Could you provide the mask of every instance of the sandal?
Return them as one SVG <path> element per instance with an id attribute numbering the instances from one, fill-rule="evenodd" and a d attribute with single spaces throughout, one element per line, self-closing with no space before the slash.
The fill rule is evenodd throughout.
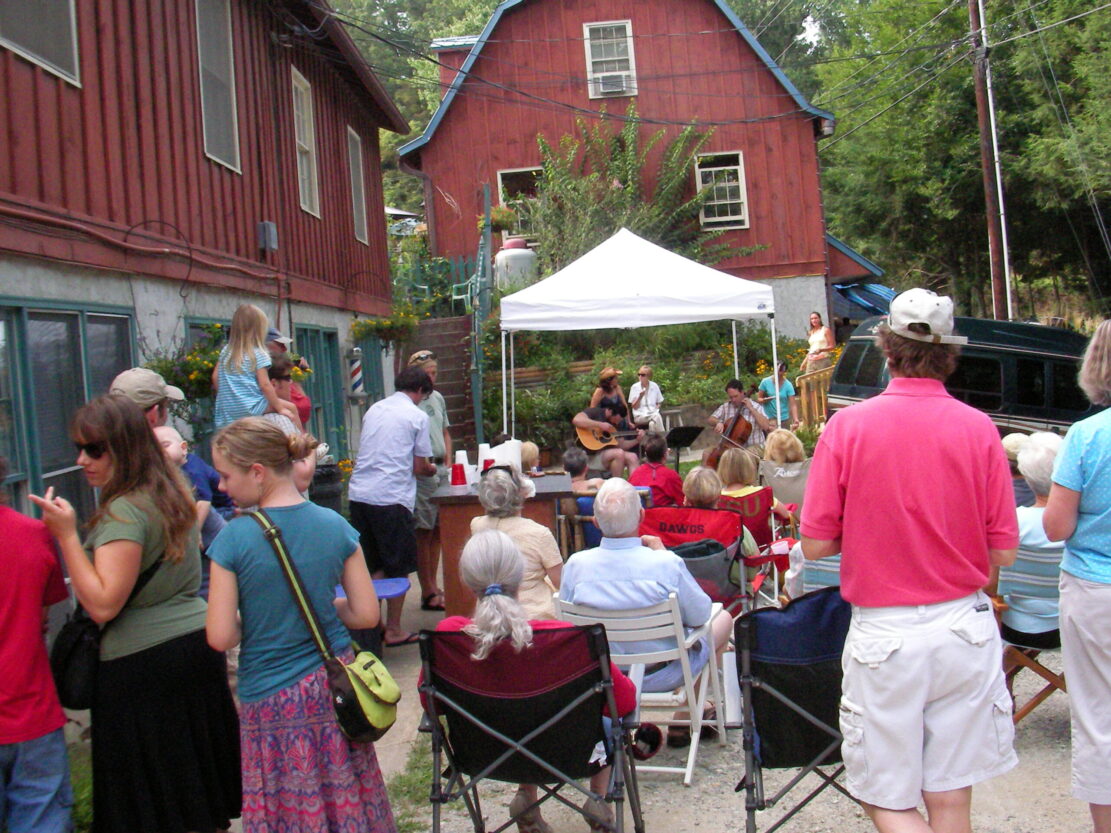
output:
<path id="1" fill-rule="evenodd" d="M 443 592 L 434 592 L 422 597 L 421 610 L 428 611 L 445 611 Z M 432 604 L 434 599 L 439 599 L 438 603 Z"/>
<path id="2" fill-rule="evenodd" d="M 591 798 L 583 804 L 583 811 L 601 820 L 601 822 L 593 820 L 590 816 L 585 816 L 591 833 L 608 833 L 614 829 L 614 814 L 609 805 L 597 799 Z"/>
<path id="3" fill-rule="evenodd" d="M 525 792 L 519 789 L 509 805 L 509 814 L 515 819 L 519 833 L 553 833 L 552 828 L 541 816 L 539 804 L 526 811 L 523 809 L 533 803 Z"/>
<path id="4" fill-rule="evenodd" d="M 691 742 L 690 726 L 680 725 L 682 726 L 669 726 L 667 734 L 667 745 L 672 748 L 683 748 L 689 746 Z M 715 706 L 708 706 L 704 709 L 700 734 L 700 739 L 715 739 L 720 735 L 715 724 L 717 715 Z"/>

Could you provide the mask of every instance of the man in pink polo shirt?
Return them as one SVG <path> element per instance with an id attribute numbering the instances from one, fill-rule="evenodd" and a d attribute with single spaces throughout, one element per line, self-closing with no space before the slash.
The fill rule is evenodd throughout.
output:
<path id="1" fill-rule="evenodd" d="M 883 394 L 839 412 L 828 424 L 816 449 L 807 486 L 802 524 L 803 550 L 809 560 L 841 553 L 842 593 L 854 609 L 843 657 L 844 679 L 840 715 L 847 788 L 863 805 L 880 833 L 966 833 L 970 832 L 971 785 L 1009 770 L 1016 764 L 1010 701 L 1002 674 L 1000 637 L 988 598 L 982 591 L 992 565 L 1012 564 L 1019 538 L 1008 464 L 996 430 L 987 416 L 949 396 L 942 383 L 955 369 L 962 337 L 953 335 L 953 302 L 923 288 L 897 295 L 877 336 L 892 378 Z M 928 818 L 924 820 L 916 808 L 924 800 Z"/>

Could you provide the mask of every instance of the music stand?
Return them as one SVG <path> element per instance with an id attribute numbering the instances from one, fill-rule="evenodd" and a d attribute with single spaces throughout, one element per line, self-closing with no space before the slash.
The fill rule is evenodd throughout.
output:
<path id="1" fill-rule="evenodd" d="M 679 469 L 680 450 L 691 446 L 703 430 L 703 426 L 678 426 L 671 429 L 666 436 L 667 446 L 675 452 L 675 460 L 674 467 L 677 473 Z"/>

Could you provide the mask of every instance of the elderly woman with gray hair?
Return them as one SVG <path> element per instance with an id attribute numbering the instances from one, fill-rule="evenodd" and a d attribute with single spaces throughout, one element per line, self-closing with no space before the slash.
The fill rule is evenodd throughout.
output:
<path id="1" fill-rule="evenodd" d="M 524 570 L 518 593 L 518 600 L 531 620 L 553 619 L 552 593 L 559 589 L 563 564 L 558 545 L 551 531 L 542 525 L 520 515 L 527 493 L 527 487 L 518 473 L 512 467 L 493 467 L 483 472 L 478 487 L 478 499 L 486 511 L 485 515 L 471 519 L 471 535 L 487 530 L 499 530 L 509 536 L 520 551 L 524 564 Z"/>

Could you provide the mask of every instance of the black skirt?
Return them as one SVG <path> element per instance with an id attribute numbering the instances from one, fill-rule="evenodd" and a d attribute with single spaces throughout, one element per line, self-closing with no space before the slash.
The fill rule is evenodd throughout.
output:
<path id="1" fill-rule="evenodd" d="M 241 779 L 238 719 L 227 681 L 224 655 L 209 648 L 203 629 L 119 659 L 100 662 L 92 714 L 93 833 L 207 833 L 226 828 L 241 812 Z"/>

